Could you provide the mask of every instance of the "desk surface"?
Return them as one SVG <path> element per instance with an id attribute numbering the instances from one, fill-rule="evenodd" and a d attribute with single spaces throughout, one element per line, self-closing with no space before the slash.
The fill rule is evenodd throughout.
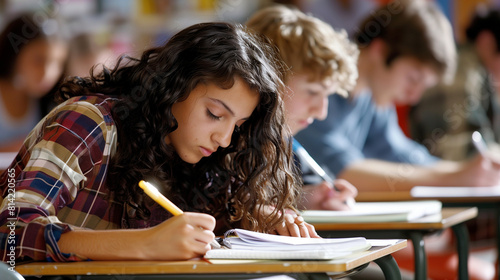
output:
<path id="1" fill-rule="evenodd" d="M 370 192 L 362 191 L 364 192 L 359 192 L 357 196 L 356 197 L 356 201 L 363 202 L 368 202 L 389 201 L 399 201 L 412 200 L 414 199 L 411 195 L 409 191 L 376 191 Z"/>
<path id="2" fill-rule="evenodd" d="M 407 246 L 407 241 L 403 239 L 392 245 L 380 247 L 373 247 L 367 251 L 358 253 L 344 259 L 339 260 L 317 261 L 232 261 L 212 263 L 202 260 L 178 261 L 165 262 L 161 261 L 119 261 L 97 261 L 62 263 L 56 263 L 38 262 L 23 264 L 16 266 L 16 271 L 25 276 L 56 275 L 102 275 L 165 274 L 190 274 L 213 273 L 310 273 L 327 272 L 338 273 L 345 272 L 390 254 Z"/>
<path id="3" fill-rule="evenodd" d="M 313 223 L 317 231 L 330 230 L 416 230 L 427 230 L 437 230 L 449 228 L 453 226 L 474 218 L 478 215 L 478 210 L 476 207 L 466 208 L 450 208 L 444 207 L 440 214 L 432 215 L 411 221 L 395 222 L 360 223 Z"/>

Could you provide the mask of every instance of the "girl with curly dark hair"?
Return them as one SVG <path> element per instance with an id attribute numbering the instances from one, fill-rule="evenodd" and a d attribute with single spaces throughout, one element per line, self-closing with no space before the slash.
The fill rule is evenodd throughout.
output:
<path id="1" fill-rule="evenodd" d="M 202 255 L 210 248 L 209 244 L 215 235 L 235 226 L 258 231 L 296 236 L 316 236 L 314 229 L 293 213 L 299 190 L 291 150 L 290 135 L 285 124 L 281 98 L 283 67 L 272 47 L 257 37 L 246 32 L 241 26 L 224 23 L 203 23 L 186 28 L 171 38 L 166 45 L 145 51 L 140 58 L 121 57 L 114 69 L 106 68 L 85 78 L 74 77 L 63 84 L 59 93 L 64 102 L 47 115 L 31 133 L 12 165 L 0 178 L 3 197 L 0 234 L 1 252 L 4 258 L 12 248 L 17 258 L 60 261 L 94 259 L 136 259 L 163 260 L 186 259 Z M 142 179 L 152 182 L 187 213 L 173 217 L 145 195 L 137 184 Z"/>

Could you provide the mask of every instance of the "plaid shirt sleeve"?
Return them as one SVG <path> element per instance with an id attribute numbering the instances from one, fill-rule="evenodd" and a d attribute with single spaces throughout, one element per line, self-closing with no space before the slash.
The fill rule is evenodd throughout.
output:
<path id="1" fill-rule="evenodd" d="M 10 168 L 4 172 L 0 178 L 0 187 L 3 191 L 3 199 L 0 209 L 0 253 L 4 261 L 10 260 L 14 251 L 17 259 L 26 259 L 56 261 L 72 261 L 88 259 L 86 257 L 60 252 L 57 242 L 62 234 L 73 229 L 71 225 L 81 226 L 83 222 L 68 223 L 68 221 L 96 220 L 100 221 L 110 214 L 109 206 L 103 197 L 107 195 L 105 183 L 108 160 L 116 144 L 116 128 L 113 123 L 109 112 L 85 100 L 91 97 L 72 99 L 59 106 L 40 122 L 30 134 Z M 99 227 L 97 221 L 94 226 Z"/>

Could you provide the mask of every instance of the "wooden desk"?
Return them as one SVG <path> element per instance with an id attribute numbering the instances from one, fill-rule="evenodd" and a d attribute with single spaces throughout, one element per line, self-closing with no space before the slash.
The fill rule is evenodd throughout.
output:
<path id="1" fill-rule="evenodd" d="M 406 240 L 399 240 L 396 244 L 380 247 L 372 247 L 369 251 L 354 254 L 346 259 L 323 261 L 234 261 L 210 263 L 202 260 L 163 262 L 159 261 L 149 262 L 125 261 L 120 262 L 112 261 L 97 261 L 62 263 L 53 263 L 41 262 L 29 263 L 16 266 L 16 271 L 25 276 L 81 275 L 79 279 L 109 279 L 109 275 L 114 275 L 114 279 L 119 279 L 118 275 L 124 276 L 124 279 L 130 279 L 131 275 L 140 275 L 140 280 L 153 279 L 247 279 L 268 275 L 285 274 L 294 276 L 307 277 L 302 279 L 331 279 L 328 277 L 344 277 L 348 273 L 366 267 L 368 263 L 374 261 L 380 266 L 387 279 L 401 279 L 401 275 L 397 264 L 390 254 L 407 246 Z"/>
<path id="2" fill-rule="evenodd" d="M 440 200 L 445 206 L 475 206 L 481 209 L 486 209 L 491 208 L 495 210 L 496 220 L 497 256 L 500 256 L 500 186 L 492 186 L 490 187 L 432 187 L 436 190 L 427 193 L 419 191 L 420 187 L 416 187 L 412 189 L 412 192 L 404 192 L 400 191 L 394 192 L 390 191 L 384 192 L 362 192 L 355 198 L 359 201 L 401 201 L 399 200 L 433 199 Z M 497 261 L 496 271 L 500 271 L 500 262 Z M 500 278 L 500 273 L 497 273 L 499 280 Z"/>
<path id="3" fill-rule="evenodd" d="M 359 192 L 357 196 L 356 197 L 356 201 L 363 202 L 368 202 L 389 201 L 401 201 L 412 200 L 414 199 L 411 195 L 409 191 L 380 191 L 368 192 L 362 191 L 364 192 Z"/>
<path id="4" fill-rule="evenodd" d="M 440 214 L 432 215 L 408 222 L 387 222 L 365 223 L 314 223 L 317 232 L 324 237 L 336 237 L 363 236 L 371 238 L 410 238 L 414 246 L 415 262 L 415 279 L 427 279 L 427 263 L 423 238 L 424 235 L 436 232 L 448 228 L 452 228 L 457 238 L 457 248 L 459 259 L 459 265 L 458 269 L 459 279 L 468 279 L 468 270 L 467 266 L 468 254 L 468 234 L 464 222 L 476 217 L 478 212 L 478 208 L 443 208 Z"/>

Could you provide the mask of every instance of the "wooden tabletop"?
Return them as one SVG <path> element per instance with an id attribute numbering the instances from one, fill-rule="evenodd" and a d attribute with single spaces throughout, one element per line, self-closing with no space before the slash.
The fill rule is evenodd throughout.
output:
<path id="1" fill-rule="evenodd" d="M 368 202 L 389 201 L 400 201 L 413 200 L 413 198 L 410 193 L 409 191 L 378 191 L 370 192 L 362 191 L 364 192 L 359 192 L 357 196 L 356 197 L 356 201 L 363 202 Z"/>
<path id="2" fill-rule="evenodd" d="M 450 208 L 446 207 L 441 210 L 441 213 L 420 218 L 412 221 L 392 222 L 354 223 L 313 223 L 317 231 L 328 230 L 416 230 L 437 230 L 449 228 L 453 226 L 474 218 L 478 215 L 478 211 L 477 207 L 464 208 L 454 207 Z"/>
<path id="3" fill-rule="evenodd" d="M 407 243 L 403 238 L 390 245 L 378 247 L 373 247 L 367 251 L 354 254 L 346 258 L 337 260 L 319 261 L 281 261 L 273 260 L 253 261 L 235 260 L 219 261 L 212 263 L 204 260 L 174 261 L 167 262 L 163 261 L 98 261 L 58 263 L 37 262 L 24 264 L 16 266 L 16 271 L 25 276 L 58 275 L 113 275 L 154 274 L 175 274 L 228 273 L 294 273 L 345 272 L 390 254 L 396 251 L 406 247 Z"/>

